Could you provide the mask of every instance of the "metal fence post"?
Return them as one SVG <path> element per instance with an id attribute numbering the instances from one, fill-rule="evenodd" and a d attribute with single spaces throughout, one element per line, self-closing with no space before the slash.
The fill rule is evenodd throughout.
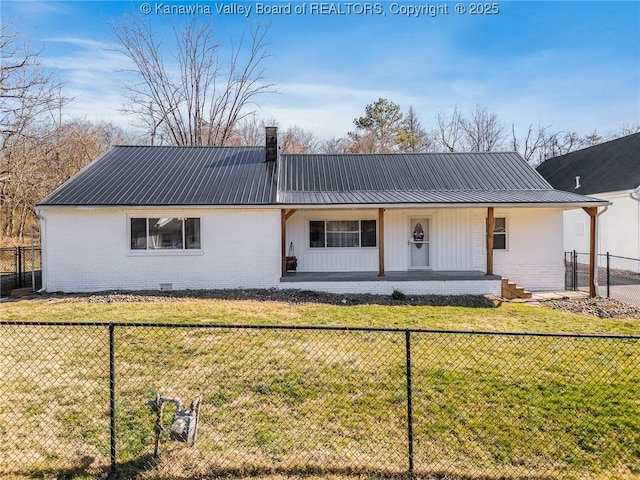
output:
<path id="1" fill-rule="evenodd" d="M 21 246 L 16 248 L 17 252 L 17 270 L 16 268 L 17 274 L 17 280 L 16 278 L 17 287 L 15 288 L 21 288 L 25 285 L 23 285 L 22 262 L 22 250 Z"/>
<path id="2" fill-rule="evenodd" d="M 115 388 L 115 325 L 111 323 L 109 326 L 109 360 L 110 382 L 110 466 L 110 471 L 109 475 L 110 479 L 115 474 L 116 470 L 116 411 Z"/>
<path id="3" fill-rule="evenodd" d="M 606 252 L 606 274 L 607 294 L 607 298 L 610 298 L 610 252 Z"/>
<path id="4" fill-rule="evenodd" d="M 573 268 L 572 274 L 573 290 L 575 291 L 579 290 L 578 285 L 577 263 L 577 254 L 576 250 L 573 250 L 572 255 L 572 270 Z"/>
<path id="5" fill-rule="evenodd" d="M 32 291 L 36 291 L 35 270 L 35 249 L 34 242 L 33 227 L 31 227 L 31 252 L 30 250 L 31 256 L 31 281 Z"/>
<path id="6" fill-rule="evenodd" d="M 407 381 L 406 385 L 407 393 L 407 416 L 408 452 L 409 478 L 413 478 L 414 467 L 413 450 L 413 423 L 412 400 L 412 388 L 411 365 L 411 354 L 410 331 L 406 330 L 405 333 L 406 355 L 406 375 Z"/>

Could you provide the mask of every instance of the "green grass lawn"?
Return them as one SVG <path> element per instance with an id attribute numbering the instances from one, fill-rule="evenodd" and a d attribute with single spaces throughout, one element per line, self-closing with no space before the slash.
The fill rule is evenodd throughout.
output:
<path id="1" fill-rule="evenodd" d="M 121 478 L 375 478 L 401 476 L 407 469 L 406 339 L 403 332 L 215 329 L 117 327 L 116 336 L 117 447 Z M 640 340 L 412 333 L 411 337 L 414 464 L 419 478 L 640 479 Z M 93 478 L 109 464 L 109 430 L 108 333 L 106 327 L 17 327 L 4 325 L 0 327 L 0 435 L 8 441 L 0 442 L 0 478 Z M 505 304 L 493 308 L 298 305 L 270 302 L 183 299 L 152 303 L 91 303 L 79 300 L 44 299 L 1 304 L 2 320 L 93 322 L 135 322 L 191 324 L 383 327 L 447 330 L 640 334 L 639 319 L 600 319 L 520 304 Z M 187 403 L 200 392 L 204 397 L 199 438 L 194 449 L 168 440 L 164 431 L 160 458 L 152 461 L 154 417 L 144 404 L 158 393 L 179 396 Z M 167 407 L 166 423 L 173 410 Z"/>
<path id="2" fill-rule="evenodd" d="M 273 302 L 181 299 L 163 302 L 103 303 L 91 303 L 81 300 L 44 299 L 3 303 L 0 307 L 3 320 L 121 322 L 177 323 L 253 324 L 260 325 L 312 325 L 441 329 L 489 331 L 507 331 L 640 334 L 640 319 L 603 319 L 557 311 L 544 306 L 536 307 L 515 303 L 506 303 L 494 308 L 433 307 L 423 306 L 386 306 L 374 305 L 340 306 L 312 304 L 293 304 Z"/>

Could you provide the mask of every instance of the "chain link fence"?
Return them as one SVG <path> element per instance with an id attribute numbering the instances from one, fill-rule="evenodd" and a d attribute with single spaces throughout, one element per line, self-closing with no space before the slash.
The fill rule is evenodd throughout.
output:
<path id="1" fill-rule="evenodd" d="M 0 322 L 0 478 L 72 478 L 76 475 L 130 479 L 171 479 L 315 476 L 339 478 L 508 479 L 640 479 L 640 336 L 485 333 L 413 330 L 304 327 L 227 327 L 207 325 L 72 324 Z M 173 406 L 165 403 L 157 450 L 154 430 L 157 414 L 147 404 L 160 396 L 180 397 L 184 406 L 201 394 L 202 400 L 195 444 L 171 441 Z"/>
<path id="2" fill-rule="evenodd" d="M 640 259 L 624 257 L 606 254 L 603 259 L 606 263 L 606 282 L 601 283 L 601 285 L 606 285 L 606 296 L 612 298 L 628 303 L 636 305 L 640 305 Z"/>
<path id="3" fill-rule="evenodd" d="M 10 294 L 11 290 L 19 288 L 30 287 L 37 289 L 41 288 L 41 245 L 30 247 L 16 247 L 0 248 L 0 296 L 5 296 Z"/>
<path id="4" fill-rule="evenodd" d="M 598 255 L 597 282 L 599 295 L 636 305 L 640 305 L 640 259 L 612 255 L 608 252 Z M 589 292 L 589 253 L 565 252 L 565 288 L 569 290 Z"/>

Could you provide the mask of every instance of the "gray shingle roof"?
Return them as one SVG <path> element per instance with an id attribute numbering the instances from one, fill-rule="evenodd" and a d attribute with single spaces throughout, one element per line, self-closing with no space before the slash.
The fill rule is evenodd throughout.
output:
<path id="1" fill-rule="evenodd" d="M 465 204 L 596 204 L 600 200 L 555 190 L 516 153 L 343 154 L 335 155 L 281 155 L 278 167 L 265 161 L 265 149 L 261 147 L 172 147 L 123 146 L 113 147 L 42 201 L 39 205 L 152 206 L 222 205 L 278 205 Z"/>
<path id="2" fill-rule="evenodd" d="M 640 185 L 640 133 L 636 133 L 564 155 L 548 159 L 536 168 L 554 188 L 581 194 L 591 194 L 634 189 Z M 580 187 L 576 189 L 576 176 L 580 176 Z"/>
<path id="3" fill-rule="evenodd" d="M 276 198 L 276 181 L 275 166 L 264 162 L 264 148 L 256 147 L 243 148 L 235 147 L 177 147 L 117 146 L 110 149 L 42 201 L 41 205 L 146 205 L 150 206 L 187 205 L 257 205 L 274 203 Z"/>

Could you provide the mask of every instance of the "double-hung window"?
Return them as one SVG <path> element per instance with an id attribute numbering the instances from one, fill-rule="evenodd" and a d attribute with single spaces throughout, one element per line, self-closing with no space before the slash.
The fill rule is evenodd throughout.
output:
<path id="1" fill-rule="evenodd" d="M 313 248 L 377 247 L 377 241 L 376 220 L 340 220 L 338 221 L 309 221 L 310 230 L 309 246 Z"/>
<path id="2" fill-rule="evenodd" d="M 505 217 L 495 217 L 494 220 L 493 245 L 493 250 L 507 250 L 507 223 Z"/>
<path id="3" fill-rule="evenodd" d="M 163 218 L 131 218 L 130 238 L 132 250 L 191 249 L 200 249 L 201 245 L 200 222 L 200 218 L 186 218 L 182 217 L 176 218 L 167 217 Z"/>

